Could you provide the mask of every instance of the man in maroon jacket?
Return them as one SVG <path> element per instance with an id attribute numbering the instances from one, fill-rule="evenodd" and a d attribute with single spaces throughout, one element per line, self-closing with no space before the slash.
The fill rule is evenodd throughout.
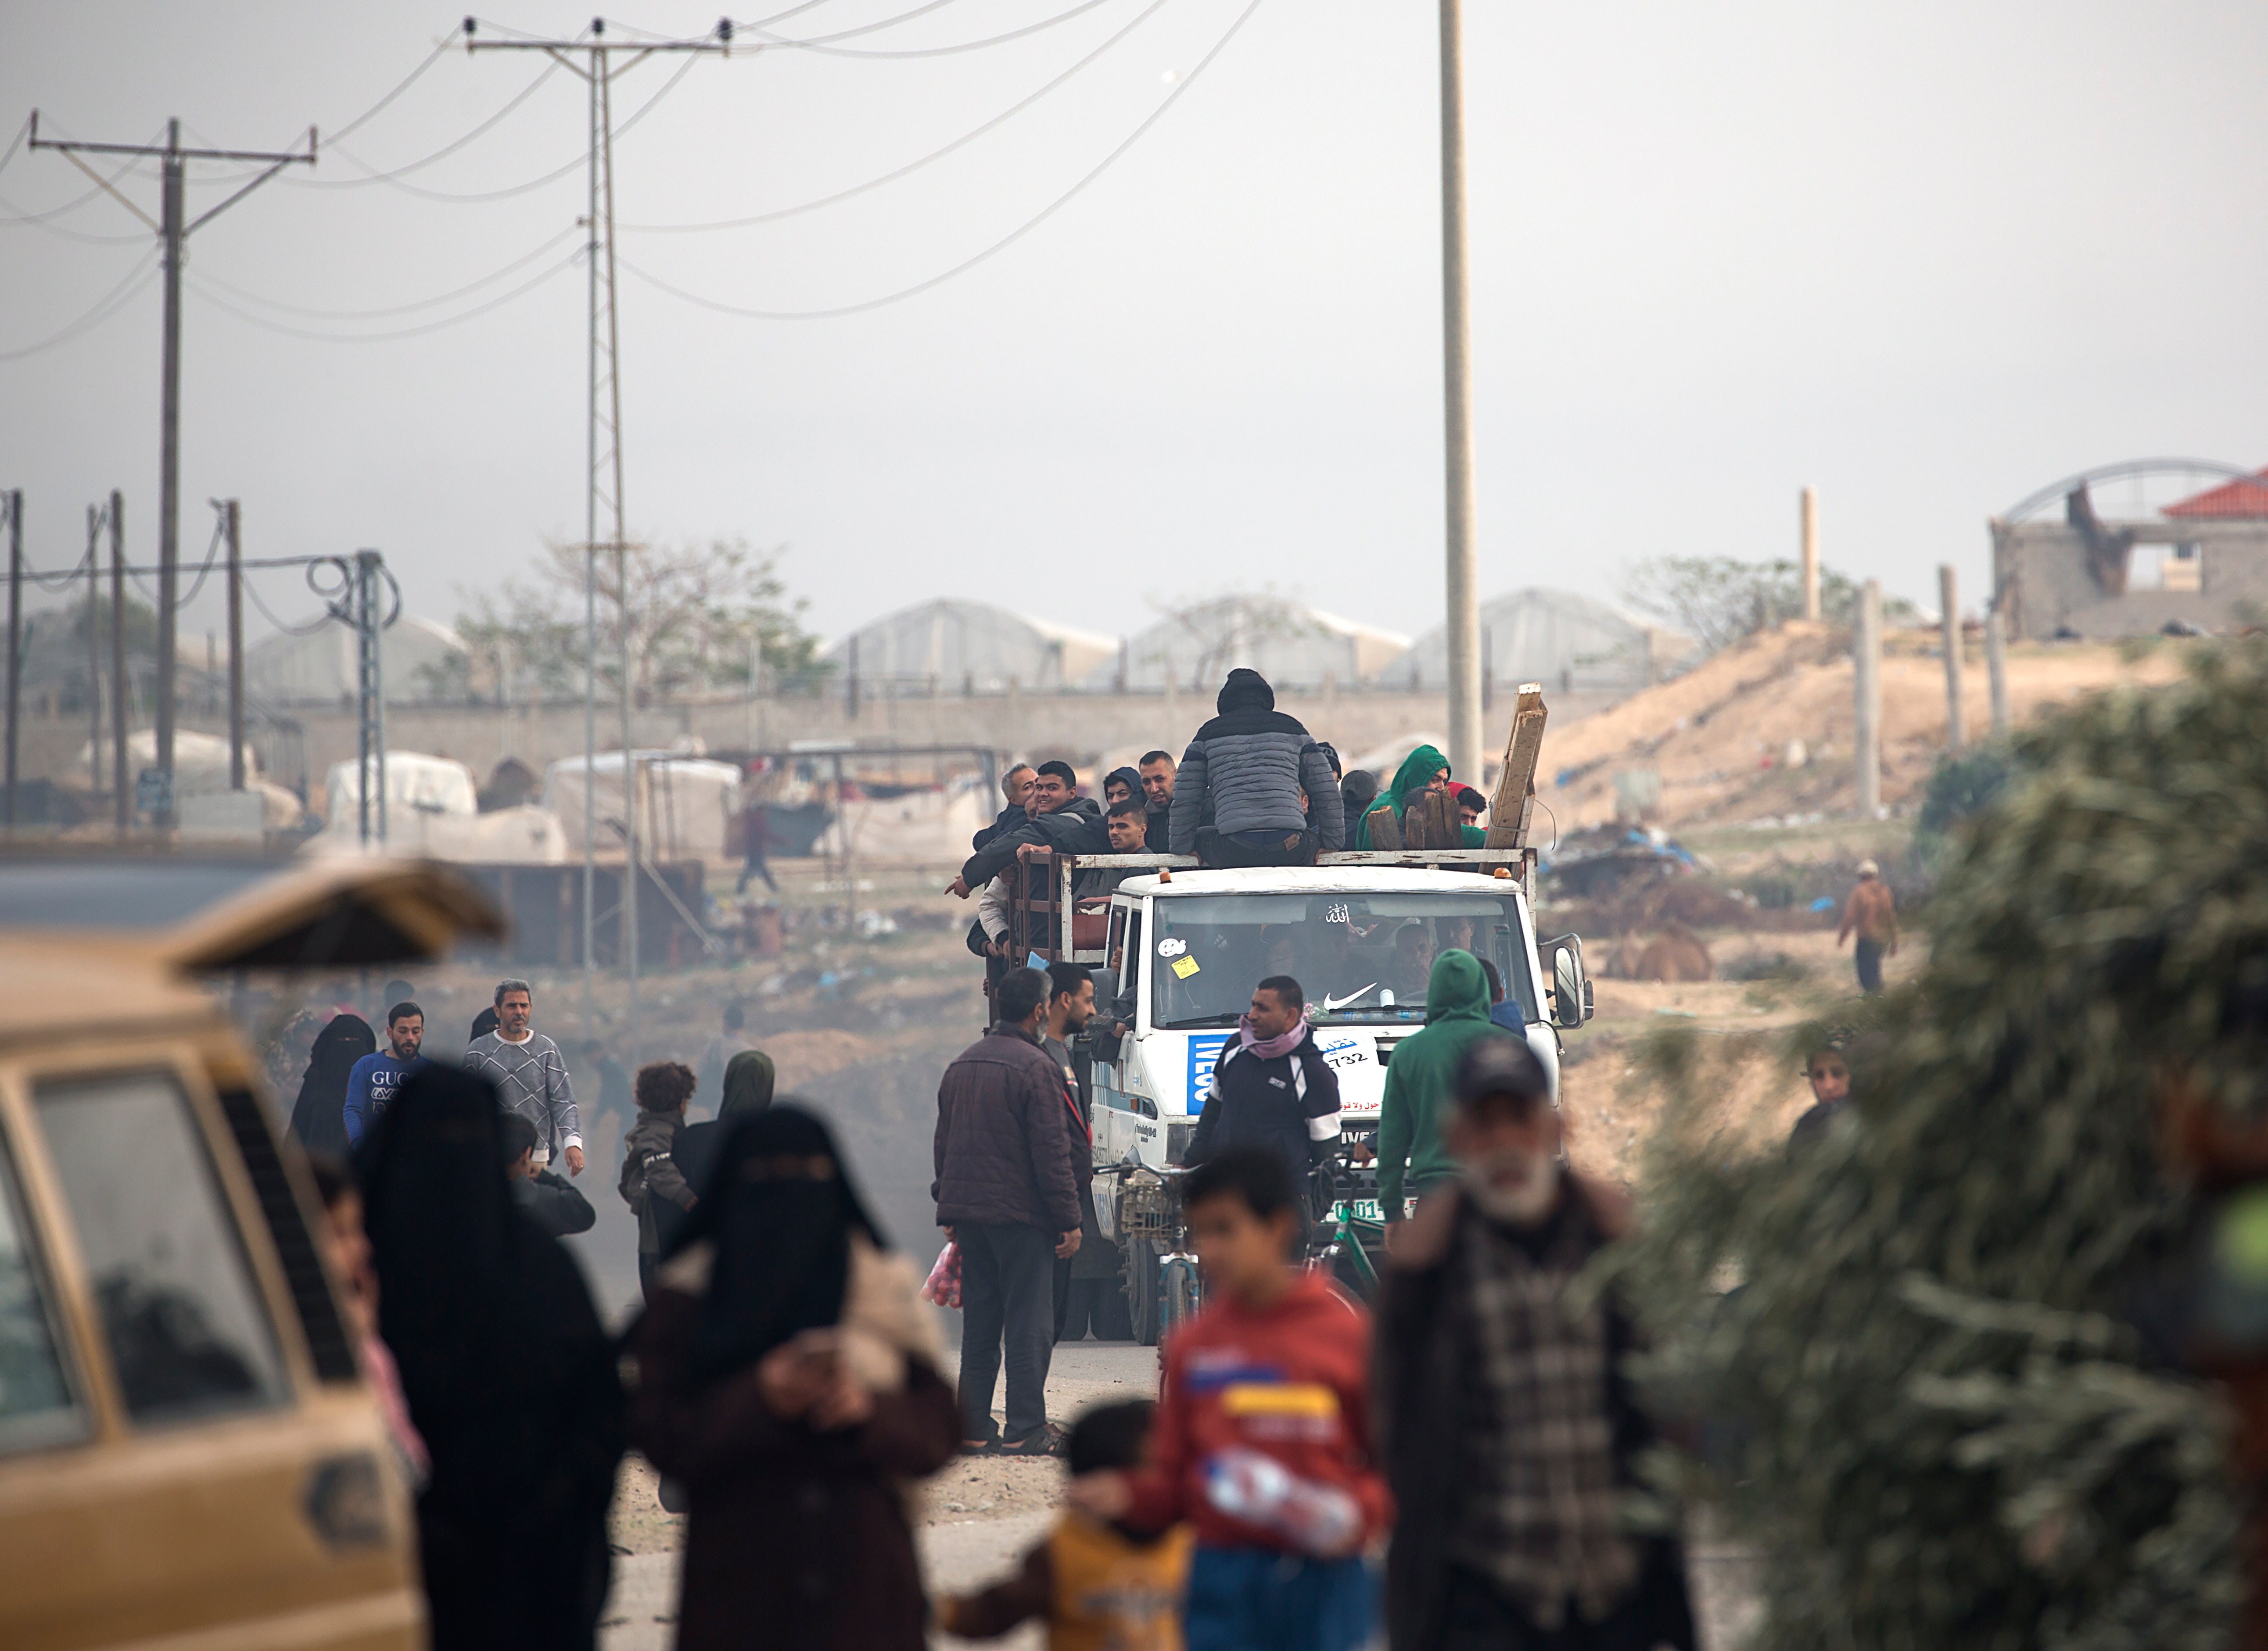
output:
<path id="1" fill-rule="evenodd" d="M 964 1317 L 960 1390 L 964 1449 L 981 1454 L 1059 1455 L 1061 1433 L 1046 1420 L 1044 1391 L 1054 1336 L 1053 1262 L 1075 1252 L 1080 1241 L 1080 1219 L 1061 1070 L 1041 1047 L 1038 1033 L 1049 995 L 1049 976 L 1035 968 L 1008 972 L 994 992 L 996 1024 L 948 1067 L 940 1083 L 932 1190 L 939 1224 L 961 1248 Z M 991 1404 L 1005 1343 L 1007 1383 L 1005 1433 L 992 1420 Z"/>

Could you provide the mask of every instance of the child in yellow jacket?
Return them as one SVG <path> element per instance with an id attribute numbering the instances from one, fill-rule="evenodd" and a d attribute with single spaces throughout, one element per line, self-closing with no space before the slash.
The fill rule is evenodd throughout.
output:
<path id="1" fill-rule="evenodd" d="M 1185 1525 L 1157 1537 L 1138 1534 L 1067 1508 L 1053 1532 L 1028 1553 L 1016 1574 L 975 1595 L 941 1597 L 937 1605 L 938 1625 L 946 1633 L 968 1638 L 994 1638 L 1037 1616 L 1048 1622 L 1049 1651 L 1183 1651 L 1180 1619 L 1193 1538 Z M 1107 1469 L 1130 1472 L 1142 1462 L 1155 1408 L 1150 1400 L 1136 1400 L 1094 1407 L 1079 1418 L 1066 1443 L 1067 1466 L 1072 1477 Z"/>

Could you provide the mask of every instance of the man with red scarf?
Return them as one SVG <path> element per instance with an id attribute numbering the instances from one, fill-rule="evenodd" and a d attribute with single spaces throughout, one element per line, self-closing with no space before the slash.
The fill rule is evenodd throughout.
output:
<path id="1" fill-rule="evenodd" d="M 1259 1146 L 1278 1153 L 1301 1193 L 1302 1214 L 1308 1227 L 1319 1214 L 1312 1207 L 1311 1170 L 1330 1160 L 1340 1136 L 1340 1101 L 1336 1073 L 1323 1059 L 1304 1016 L 1304 993 L 1295 979 L 1279 974 L 1259 981 L 1235 1037 L 1223 1048 L 1213 1071 L 1204 1107 L 1183 1158 L 1191 1166 L 1233 1146 Z"/>

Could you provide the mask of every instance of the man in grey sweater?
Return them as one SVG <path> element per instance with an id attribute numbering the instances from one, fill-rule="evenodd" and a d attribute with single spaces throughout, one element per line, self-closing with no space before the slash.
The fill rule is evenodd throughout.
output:
<path id="1" fill-rule="evenodd" d="M 470 1042 L 462 1060 L 463 1068 L 493 1085 L 503 1111 L 526 1117 L 537 1131 L 533 1163 L 540 1170 L 556 1151 L 563 1148 L 571 1175 L 579 1176 L 585 1166 L 578 1115 L 563 1057 L 552 1039 L 532 1031 L 532 992 L 526 980 L 505 980 L 496 988 L 497 1030 Z"/>

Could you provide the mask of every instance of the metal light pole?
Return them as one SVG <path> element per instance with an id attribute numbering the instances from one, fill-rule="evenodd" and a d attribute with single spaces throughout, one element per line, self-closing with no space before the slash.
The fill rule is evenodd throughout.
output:
<path id="1" fill-rule="evenodd" d="M 1462 0 L 1440 0 L 1445 432 L 1447 499 L 1446 618 L 1448 754 L 1453 772 L 1462 782 L 1478 784 L 1484 760 L 1476 533 L 1476 507 L 1466 214 L 1466 154 L 1462 75 Z"/>

